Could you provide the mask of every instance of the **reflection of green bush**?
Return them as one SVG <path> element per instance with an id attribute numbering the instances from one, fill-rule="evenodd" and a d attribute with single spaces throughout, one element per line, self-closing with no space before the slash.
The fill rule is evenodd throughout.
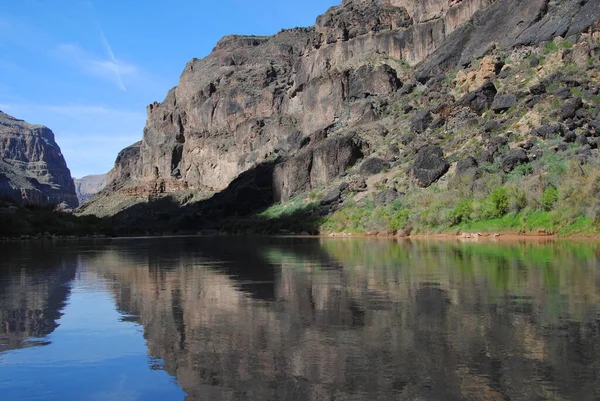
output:
<path id="1" fill-rule="evenodd" d="M 552 241 L 544 243 L 525 241 L 517 243 L 462 243 L 447 241 L 402 241 L 354 238 L 336 239 L 325 238 L 320 240 L 321 247 L 341 264 L 349 282 L 353 275 L 366 275 L 373 284 L 383 289 L 409 291 L 411 285 L 425 278 L 443 283 L 460 283 L 467 284 L 477 282 L 479 288 L 487 288 L 489 292 L 480 294 L 495 303 L 499 297 L 528 295 L 548 302 L 552 299 L 555 306 L 546 317 L 555 320 L 568 313 L 578 313 L 582 311 L 566 310 L 569 306 L 564 297 L 580 298 L 600 304 L 600 289 L 595 285 L 587 285 L 590 281 L 594 282 L 598 278 L 597 265 L 600 261 L 600 243 L 589 242 Z"/>

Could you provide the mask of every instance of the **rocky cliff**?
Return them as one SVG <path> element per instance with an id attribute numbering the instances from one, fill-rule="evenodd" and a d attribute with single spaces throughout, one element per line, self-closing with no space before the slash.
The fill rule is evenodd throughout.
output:
<path id="1" fill-rule="evenodd" d="M 73 179 L 78 200 L 80 205 L 86 202 L 95 194 L 103 189 L 106 185 L 107 178 L 108 174 L 103 174 L 99 175 L 91 175 L 82 177 L 78 179 Z"/>
<path id="2" fill-rule="evenodd" d="M 515 78 L 507 72 L 525 57 L 536 56 L 541 46 L 561 37 L 572 44 L 585 39 L 589 46 L 581 51 L 594 67 L 594 24 L 600 17 L 600 1 L 496 0 L 347 0 L 318 17 L 314 27 L 285 30 L 272 37 L 230 36 L 223 38 L 208 57 L 188 62 L 177 86 L 170 91 L 164 101 L 148 106 L 148 119 L 141 142 L 121 154 L 110 177 L 111 182 L 97 203 L 89 206 L 85 213 L 114 214 L 136 198 L 144 202 L 168 194 L 189 203 L 213 193 L 230 189 L 235 179 L 261 166 L 272 166 L 271 184 L 254 186 L 269 189 L 272 201 L 285 201 L 298 194 L 325 187 L 350 172 L 345 189 L 375 188 L 365 177 L 388 170 L 421 187 L 427 187 L 455 168 L 456 158 L 482 149 L 467 149 L 449 138 L 461 136 L 468 127 L 483 126 L 482 114 L 494 106 L 499 113 L 510 109 L 512 97 L 522 101 L 528 88 L 514 88 L 516 93 L 505 93 L 493 83 L 504 72 L 503 79 Z M 469 136 L 484 149 L 486 145 L 474 128 Z M 363 159 L 368 163 L 353 175 L 353 166 Z M 186 191 L 204 195 L 176 196 Z"/>
<path id="3" fill-rule="evenodd" d="M 56 205 L 63 204 L 71 209 L 77 207 L 78 203 L 73 182 L 64 158 L 51 130 L 46 127 L 38 125 L 33 125 L 8 115 L 0 111 L 0 196 L 9 197 L 23 204 L 45 205 L 49 204 Z"/>

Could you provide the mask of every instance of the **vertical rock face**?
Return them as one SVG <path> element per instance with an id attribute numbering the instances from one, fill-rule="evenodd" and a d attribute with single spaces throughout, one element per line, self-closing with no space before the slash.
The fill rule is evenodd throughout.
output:
<path id="1" fill-rule="evenodd" d="M 72 208 L 77 207 L 78 202 L 74 184 L 64 158 L 51 130 L 44 126 L 32 125 L 22 120 L 17 119 L 0 111 L 0 196 L 10 197 L 23 204 L 63 204 Z"/>
<path id="2" fill-rule="evenodd" d="M 166 192 L 187 188 L 222 191 L 236 176 L 258 164 L 274 160 L 277 156 L 294 154 L 303 140 L 314 133 L 332 126 L 343 127 L 374 119 L 373 106 L 378 97 L 388 95 L 402 86 L 391 58 L 401 59 L 411 64 L 420 62 L 439 46 L 447 34 L 469 19 L 475 11 L 490 4 L 492 0 L 434 1 L 345 1 L 318 18 L 313 28 L 285 30 L 273 37 L 254 37 L 232 36 L 223 38 L 208 57 L 190 61 L 182 74 L 179 85 L 170 91 L 163 102 L 150 105 L 136 169 L 127 169 L 126 175 L 114 170 L 109 178 L 113 181 L 146 187 L 149 181 L 162 181 Z"/>

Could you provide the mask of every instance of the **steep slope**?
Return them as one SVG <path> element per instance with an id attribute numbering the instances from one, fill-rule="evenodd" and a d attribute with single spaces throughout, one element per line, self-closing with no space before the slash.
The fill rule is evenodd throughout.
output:
<path id="1" fill-rule="evenodd" d="M 76 190 L 78 201 L 80 205 L 86 202 L 95 194 L 103 189 L 106 185 L 107 178 L 108 174 L 102 174 L 100 175 L 91 175 L 82 177 L 78 179 L 74 179 L 75 190 Z"/>
<path id="2" fill-rule="evenodd" d="M 8 115 L 0 111 L 0 196 L 9 197 L 23 204 L 45 205 L 50 204 L 63 204 L 71 208 L 77 207 L 78 203 L 74 185 L 67 165 L 59 147 L 55 141 L 53 132 L 45 126 L 33 125 Z"/>
<path id="3" fill-rule="evenodd" d="M 148 119 L 142 141 L 120 155 L 107 188 L 85 208 L 84 213 L 128 216 L 138 214 L 139 219 L 152 218 L 147 212 L 158 198 L 174 203 L 172 214 L 181 213 L 180 206 L 195 207 L 194 216 L 233 215 L 337 184 L 345 176 L 343 189 L 354 193 L 379 188 L 401 193 L 408 182 L 426 188 L 457 168 L 456 163 L 468 153 L 474 155 L 486 148 L 486 139 L 479 136 L 490 116 L 482 117 L 491 108 L 512 118 L 513 105 L 525 100 L 527 87 L 517 87 L 517 79 L 505 79 L 506 88 L 496 86 L 493 82 L 518 64 L 524 55 L 534 57 L 544 46 L 537 46 L 564 35 L 571 46 L 581 40 L 592 43 L 569 54 L 560 53 L 560 63 L 573 65 L 573 56 L 590 59 L 590 68 L 594 69 L 594 34 L 586 33 L 600 17 L 600 1 L 496 0 L 347 0 L 318 18 L 314 27 L 285 30 L 272 37 L 224 37 L 207 58 L 189 61 L 177 86 L 170 91 L 164 101 L 148 106 Z M 579 128 L 591 127 L 595 111 L 591 96 L 574 110 L 584 108 L 587 114 Z M 369 177 L 388 170 L 394 181 L 377 182 Z M 226 206 L 207 206 L 207 202 L 196 203 L 216 192 L 222 192 L 212 200 Z M 491 153 L 490 160 L 506 156 L 501 152 Z M 587 76 L 588 65 L 574 67 Z M 519 132 L 521 141 L 530 137 L 531 132 Z M 538 118 L 532 129 L 547 124 Z M 129 215 L 124 210 L 136 204 L 146 206 L 133 208 Z M 595 91 L 595 86 L 586 82 L 586 90 Z M 337 202 L 340 198 L 334 192 L 330 198 Z M 472 149 L 463 145 L 472 139 Z M 352 167 L 364 158 L 360 167 Z"/>
<path id="4" fill-rule="evenodd" d="M 489 5 L 492 1 L 468 0 L 463 2 L 416 6 L 420 2 L 347 1 L 320 17 L 314 28 L 286 30 L 273 37 L 248 37 L 232 36 L 223 38 L 207 58 L 189 62 L 181 77 L 179 85 L 170 92 L 162 103 L 148 106 L 148 120 L 140 150 L 138 165 L 131 177 L 114 177 L 131 185 L 146 185 L 163 188 L 167 192 L 187 188 L 222 190 L 238 175 L 262 162 L 296 151 L 311 134 L 324 129 L 331 131 L 360 122 L 369 122 L 375 118 L 373 97 L 390 94 L 401 86 L 397 69 L 404 62 L 414 64 L 423 60 L 440 45 L 444 38 L 480 8 Z"/>

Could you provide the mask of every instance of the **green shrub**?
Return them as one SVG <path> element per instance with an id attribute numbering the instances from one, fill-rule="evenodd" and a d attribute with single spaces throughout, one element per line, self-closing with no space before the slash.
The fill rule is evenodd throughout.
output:
<path id="1" fill-rule="evenodd" d="M 515 185 L 509 188 L 510 195 L 510 199 L 509 210 L 512 212 L 517 213 L 521 211 L 527 207 L 528 203 L 527 193 L 522 189 Z"/>
<path id="2" fill-rule="evenodd" d="M 391 217 L 389 223 L 389 227 L 390 231 L 397 231 L 405 228 L 408 222 L 409 215 L 409 211 L 406 209 L 402 209 L 396 211 Z"/>
<path id="3" fill-rule="evenodd" d="M 485 199 L 481 206 L 481 218 L 486 219 L 492 219 L 499 218 L 503 216 L 508 212 L 510 203 L 510 198 L 508 190 L 506 187 L 501 187 L 496 189 L 491 193 L 489 197 Z"/>
<path id="4" fill-rule="evenodd" d="M 473 203 L 472 199 L 463 199 L 458 202 L 455 206 L 451 213 L 452 224 L 458 224 L 468 221 L 471 217 L 472 212 L 473 214 Z"/>
<path id="5" fill-rule="evenodd" d="M 548 52 L 554 52 L 559 50 L 559 46 L 556 43 L 552 42 L 547 42 L 545 45 L 545 50 Z"/>
<path id="6" fill-rule="evenodd" d="M 393 201 L 391 205 L 391 209 L 394 211 L 398 211 L 402 209 L 403 205 L 402 201 L 399 199 L 397 199 Z"/>
<path id="7" fill-rule="evenodd" d="M 541 198 L 540 203 L 541 206 L 544 211 L 549 211 L 553 209 L 555 204 L 558 200 L 558 191 L 554 186 L 550 185 L 544 191 Z"/>

